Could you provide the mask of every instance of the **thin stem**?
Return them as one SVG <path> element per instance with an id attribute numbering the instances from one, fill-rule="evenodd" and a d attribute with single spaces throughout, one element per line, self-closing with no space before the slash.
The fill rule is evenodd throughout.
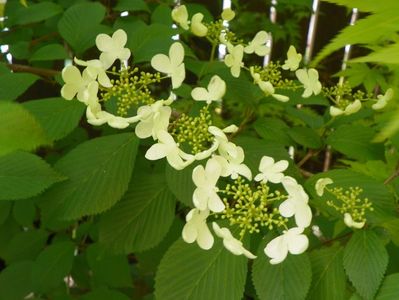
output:
<path id="1" fill-rule="evenodd" d="M 25 65 L 15 64 L 6 64 L 6 66 L 10 69 L 15 72 L 23 72 L 35 74 L 44 77 L 52 77 L 57 75 L 60 74 L 60 71 L 51 69 L 48 69 L 33 67 Z"/>
<path id="2" fill-rule="evenodd" d="M 218 44 L 212 43 L 212 46 L 211 53 L 209 61 L 212 62 L 214 61 L 215 54 L 217 45 Z"/>
<path id="3" fill-rule="evenodd" d="M 399 176 L 399 161 L 393 173 L 384 181 L 384 185 L 386 185 L 393 181 L 395 178 Z"/>

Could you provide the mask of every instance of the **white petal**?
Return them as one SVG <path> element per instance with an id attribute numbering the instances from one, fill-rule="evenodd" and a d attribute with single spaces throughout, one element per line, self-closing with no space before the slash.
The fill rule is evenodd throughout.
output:
<path id="1" fill-rule="evenodd" d="M 147 151 L 145 155 L 146 158 L 150 160 L 157 160 L 163 158 L 167 155 L 167 148 L 164 144 L 158 143 L 153 145 L 152 145 Z"/>
<path id="2" fill-rule="evenodd" d="M 78 68 L 74 66 L 70 65 L 62 69 L 62 76 L 63 80 L 67 83 L 67 82 L 76 83 L 81 81 L 81 74 Z"/>
<path id="3" fill-rule="evenodd" d="M 206 210 L 208 207 L 208 197 L 207 192 L 200 188 L 196 188 L 194 191 L 193 196 L 193 202 L 194 206 L 200 210 Z"/>
<path id="4" fill-rule="evenodd" d="M 306 204 L 300 204 L 296 206 L 295 219 L 296 225 L 299 227 L 305 228 L 307 227 L 311 224 L 312 216 L 311 208 Z"/>
<path id="5" fill-rule="evenodd" d="M 290 253 L 295 255 L 303 253 L 308 247 L 309 243 L 307 236 L 306 236 L 302 234 L 299 235 L 291 236 L 288 238 L 287 236 L 288 250 Z"/>
<path id="6" fill-rule="evenodd" d="M 280 214 L 284 217 L 288 218 L 293 216 L 295 213 L 295 206 L 292 201 L 293 200 L 288 199 L 286 200 L 280 204 L 279 208 Z"/>
<path id="7" fill-rule="evenodd" d="M 196 87 L 198 88 L 194 88 L 191 93 L 192 98 L 197 101 L 206 101 L 211 98 L 210 97 L 208 92 L 207 89 L 206 89 L 202 87 Z"/>
<path id="8" fill-rule="evenodd" d="M 269 242 L 266 246 L 264 250 L 264 252 L 267 256 L 271 258 L 270 264 L 277 264 L 283 261 L 286 257 L 288 253 L 288 247 L 285 241 L 283 236 L 278 236 Z"/>
<path id="9" fill-rule="evenodd" d="M 247 166 L 244 164 L 240 164 L 240 165 L 236 167 L 236 172 L 251 181 L 252 179 L 252 175 L 251 171 L 248 166 Z"/>
<path id="10" fill-rule="evenodd" d="M 272 157 L 264 156 L 263 156 L 260 163 L 259 167 L 259 171 L 262 172 L 267 172 L 270 167 L 274 164 L 274 159 Z"/>
<path id="11" fill-rule="evenodd" d="M 148 122 L 142 121 L 137 124 L 135 129 L 135 133 L 139 138 L 144 139 L 149 137 L 152 135 L 152 131 L 153 127 L 151 126 L 154 125 L 150 122 Z"/>
<path id="12" fill-rule="evenodd" d="M 195 13 L 197 14 L 193 15 L 191 22 L 191 30 L 193 34 L 199 37 L 203 37 L 207 35 L 208 29 L 202 22 L 204 15 L 201 13 Z"/>
<path id="13" fill-rule="evenodd" d="M 151 60 L 151 66 L 156 70 L 163 73 L 167 74 L 171 74 L 172 70 L 172 66 L 169 57 L 163 54 L 158 54 L 154 56 L 153 56 Z"/>
<path id="14" fill-rule="evenodd" d="M 120 48 L 122 48 L 126 45 L 127 41 L 127 35 L 125 31 L 121 29 L 119 29 L 113 33 L 112 38 L 113 42 Z"/>
<path id="15" fill-rule="evenodd" d="M 197 187 L 205 187 L 207 184 L 206 175 L 204 167 L 201 165 L 197 165 L 193 170 L 192 175 L 192 179 L 194 183 Z"/>
<path id="16" fill-rule="evenodd" d="M 216 192 L 212 192 L 209 196 L 208 202 L 208 206 L 211 211 L 216 212 L 216 213 L 221 212 L 225 209 L 225 205 L 217 194 Z"/>
<path id="17" fill-rule="evenodd" d="M 103 52 L 110 51 L 112 50 L 112 46 L 113 42 L 111 37 L 105 34 L 98 34 L 96 38 L 96 45 L 99 50 Z"/>
<path id="18" fill-rule="evenodd" d="M 184 80 L 185 78 L 185 66 L 184 64 L 180 64 L 179 66 L 175 68 L 171 75 L 172 84 L 172 88 L 175 89 L 179 88 Z"/>
<path id="19" fill-rule="evenodd" d="M 183 228 L 182 233 L 182 237 L 185 242 L 189 243 L 193 243 L 197 238 L 198 234 L 197 229 L 194 224 L 190 223 L 186 223 Z"/>
<path id="20" fill-rule="evenodd" d="M 209 249 L 213 246 L 214 240 L 214 239 L 208 227 L 205 222 L 199 229 L 198 227 L 198 233 L 197 242 L 201 249 L 207 250 Z"/>

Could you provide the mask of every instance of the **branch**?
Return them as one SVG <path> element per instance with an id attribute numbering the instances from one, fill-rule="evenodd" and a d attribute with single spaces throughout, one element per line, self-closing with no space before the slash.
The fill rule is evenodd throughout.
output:
<path id="1" fill-rule="evenodd" d="M 44 77 L 52 77 L 57 75 L 61 72 L 56 70 L 50 69 L 38 68 L 25 65 L 15 64 L 6 64 L 6 66 L 10 69 L 15 72 L 22 72 L 35 74 Z"/>
<path id="2" fill-rule="evenodd" d="M 332 157 L 331 146 L 328 145 L 326 150 L 325 153 L 324 163 L 323 168 L 323 172 L 325 172 L 329 170 L 331 162 Z"/>
<path id="3" fill-rule="evenodd" d="M 394 171 L 384 182 L 384 185 L 386 185 L 390 183 L 392 181 L 397 177 L 399 176 L 399 162 L 398 162 Z"/>

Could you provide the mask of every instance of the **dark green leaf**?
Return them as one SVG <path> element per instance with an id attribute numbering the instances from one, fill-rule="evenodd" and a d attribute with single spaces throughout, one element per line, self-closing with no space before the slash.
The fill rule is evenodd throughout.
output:
<path id="1" fill-rule="evenodd" d="M 255 122 L 254 127 L 259 136 L 266 141 L 272 142 L 286 146 L 290 146 L 294 143 L 287 133 L 289 128 L 287 124 L 285 124 L 282 120 L 275 118 L 260 118 Z"/>
<path id="2" fill-rule="evenodd" d="M 119 11 L 149 11 L 149 10 L 148 6 L 144 0 L 118 0 L 118 2 L 116 6 L 115 5 L 114 10 Z"/>
<path id="3" fill-rule="evenodd" d="M 291 138 L 296 142 L 301 145 L 308 148 L 316 149 L 320 148 L 323 144 L 320 137 L 313 129 L 306 127 L 293 127 L 289 129 L 288 133 Z"/>
<path id="4" fill-rule="evenodd" d="M 21 25 L 30 23 L 39 22 L 50 18 L 61 13 L 62 11 L 62 7 L 55 3 L 49 2 L 51 1 L 46 2 L 36 3 L 37 4 L 31 3 L 26 7 L 21 5 L 21 8 L 17 12 L 14 18 L 11 20 L 12 24 L 17 24 Z"/>
<path id="5" fill-rule="evenodd" d="M 129 300 L 130 298 L 118 291 L 109 289 L 104 287 L 97 289 L 79 298 L 81 300 Z"/>
<path id="6" fill-rule="evenodd" d="M 36 214 L 36 208 L 34 204 L 34 202 L 32 198 L 29 199 L 16 201 L 13 206 L 13 211 L 12 211 L 14 219 L 21 225 L 24 226 L 28 226 L 26 227 L 32 226 L 32 224 L 35 218 Z"/>
<path id="7" fill-rule="evenodd" d="M 8 73 L 0 76 L 0 100 L 14 100 L 18 98 L 22 94 L 34 83 L 40 78 L 36 75 L 25 73 Z"/>
<path id="8" fill-rule="evenodd" d="M 29 261 L 24 261 L 12 265 L 8 267 L 0 273 L 0 300 L 18 300 L 25 299 L 26 296 L 32 292 L 31 287 L 31 273 L 33 262 Z"/>
<path id="9" fill-rule="evenodd" d="M 62 45 L 58 44 L 50 44 L 42 47 L 35 51 L 31 57 L 30 56 L 30 61 L 41 61 L 58 60 L 62 60 L 68 58 L 68 55 L 65 48 Z"/>
<path id="10" fill-rule="evenodd" d="M 179 201 L 188 206 L 191 207 L 193 206 L 192 200 L 192 196 L 194 191 L 196 187 L 192 179 L 192 172 L 195 166 L 196 165 L 191 165 L 179 171 L 174 169 L 168 164 L 166 167 L 165 177 L 166 175 L 166 182 L 170 190 L 175 196 Z"/>

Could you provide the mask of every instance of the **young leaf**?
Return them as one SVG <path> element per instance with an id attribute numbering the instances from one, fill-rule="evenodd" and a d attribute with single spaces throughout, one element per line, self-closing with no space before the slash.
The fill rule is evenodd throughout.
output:
<path id="1" fill-rule="evenodd" d="M 131 179 L 129 188 L 121 201 L 102 217 L 100 224 L 100 241 L 115 252 L 120 253 L 140 252 L 153 247 L 159 243 L 168 231 L 173 221 L 175 213 L 175 199 L 171 192 L 169 191 L 164 173 L 155 174 L 145 174 L 141 173 Z"/>
<path id="2" fill-rule="evenodd" d="M 367 300 L 375 299 L 373 298 L 380 284 L 387 267 L 388 261 L 388 254 L 382 242 L 374 232 L 370 230 L 359 230 L 361 231 L 356 231 L 346 246 L 344 254 L 344 266 L 349 278 L 360 295 Z"/>
<path id="3" fill-rule="evenodd" d="M 33 262 L 29 261 L 25 261 L 14 264 L 9 266 L 0 273 L 0 300 L 19 300 L 24 299 L 32 291 L 31 284 L 31 273 Z"/>
<path id="4" fill-rule="evenodd" d="M 247 259 L 242 256 L 235 256 L 229 252 L 223 247 L 222 243 L 218 240 L 210 250 L 205 251 L 193 244 L 188 244 L 181 240 L 177 240 L 170 248 L 161 261 L 155 280 L 155 293 L 156 299 L 168 300 L 183 299 L 198 300 L 207 299 L 230 300 L 238 300 L 242 299 L 243 295 L 247 269 Z"/>
<path id="5" fill-rule="evenodd" d="M 392 300 L 399 299 L 399 273 L 394 273 L 396 274 L 391 274 L 385 277 L 385 278 L 379 291 L 377 295 L 376 300 Z"/>

